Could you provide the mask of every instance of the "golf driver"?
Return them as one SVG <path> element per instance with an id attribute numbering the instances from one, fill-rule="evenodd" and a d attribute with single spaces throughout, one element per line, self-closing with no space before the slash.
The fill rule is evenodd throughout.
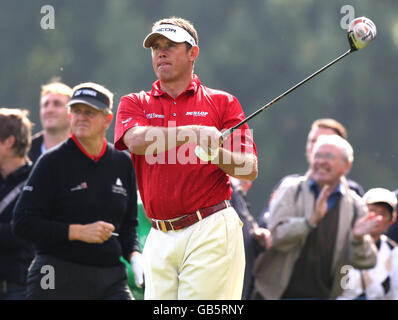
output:
<path id="1" fill-rule="evenodd" d="M 343 54 L 306 78 L 277 97 L 262 107 L 233 127 L 223 132 L 221 139 L 221 143 L 237 129 L 263 111 L 267 109 L 287 95 L 323 71 L 353 52 L 364 48 L 370 44 L 376 36 L 377 32 L 375 24 L 368 18 L 364 17 L 360 17 L 352 20 L 347 31 L 347 35 L 350 47 L 348 51 Z M 218 149 L 209 149 L 206 153 L 200 146 L 196 146 L 195 151 L 195 155 L 200 159 L 204 161 L 210 161 L 214 160 L 218 153 Z"/>

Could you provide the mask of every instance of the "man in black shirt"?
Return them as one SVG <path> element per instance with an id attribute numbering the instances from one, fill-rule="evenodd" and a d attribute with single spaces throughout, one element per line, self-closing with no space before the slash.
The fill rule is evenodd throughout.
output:
<path id="1" fill-rule="evenodd" d="M 28 267 L 33 257 L 31 248 L 26 243 L 14 236 L 12 232 L 12 214 L 14 206 L 32 167 L 31 163 L 27 156 L 31 141 L 31 123 L 27 117 L 28 113 L 26 110 L 14 109 L 0 108 L 0 300 L 5 299 L 24 299 L 26 288 L 26 278 Z"/>
<path id="2" fill-rule="evenodd" d="M 14 233 L 35 243 L 36 254 L 28 275 L 27 299 L 132 299 L 127 286 L 126 270 L 120 259 L 121 255 L 129 262 L 135 254 L 140 254 L 136 235 L 137 217 L 136 181 L 130 158 L 127 154 L 116 150 L 105 140 L 105 133 L 112 120 L 112 102 L 113 94 L 105 88 L 94 83 L 84 83 L 75 87 L 70 101 L 72 137 L 42 156 L 35 166 L 15 210 Z M 46 266 L 54 267 L 48 270 Z"/>
<path id="3" fill-rule="evenodd" d="M 258 255 L 258 254 L 266 249 L 270 246 L 270 232 L 266 229 L 259 227 L 256 221 L 249 211 L 249 205 L 246 199 L 247 193 L 252 185 L 251 181 L 237 179 L 233 177 L 230 177 L 231 181 L 231 186 L 233 190 L 230 201 L 232 207 L 235 209 L 243 223 L 243 232 L 245 255 L 245 267 L 244 280 L 242 294 L 242 300 L 247 300 L 252 298 L 254 282 L 252 271 L 255 259 Z"/>

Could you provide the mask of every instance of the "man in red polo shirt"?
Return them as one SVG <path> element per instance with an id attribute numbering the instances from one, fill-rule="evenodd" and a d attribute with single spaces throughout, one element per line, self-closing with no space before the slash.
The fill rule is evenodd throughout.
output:
<path id="1" fill-rule="evenodd" d="M 197 32 L 189 21 L 175 17 L 157 21 L 144 41 L 144 48 L 151 48 L 153 68 L 158 79 L 153 85 L 151 91 L 134 93 L 122 97 L 118 110 L 115 131 L 115 145 L 117 149 L 127 149 L 131 152 L 140 192 L 147 215 L 152 219 L 152 227 L 144 248 L 145 280 L 145 299 L 241 299 L 245 261 L 241 223 L 235 211 L 228 202 L 232 193 L 229 176 L 253 181 L 257 176 L 257 156 L 251 133 L 247 125 L 238 130 L 219 147 L 221 132 L 237 124 L 245 117 L 240 104 L 235 97 L 225 92 L 208 88 L 202 85 L 198 77 L 193 73 L 194 63 L 199 53 Z M 195 148 L 198 144 L 205 150 L 214 150 L 216 157 L 211 161 L 204 161 L 195 156 Z"/>

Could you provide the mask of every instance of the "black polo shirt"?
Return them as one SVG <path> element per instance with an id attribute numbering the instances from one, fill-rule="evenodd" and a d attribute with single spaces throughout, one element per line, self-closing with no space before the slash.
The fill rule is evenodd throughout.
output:
<path id="1" fill-rule="evenodd" d="M 109 142 L 102 157 L 95 161 L 86 156 L 71 138 L 43 155 L 36 164 L 17 204 L 14 214 L 14 233 L 34 243 L 38 254 L 49 254 L 64 260 L 88 265 L 103 266 L 119 265 L 121 255 L 127 259 L 132 251 L 139 251 L 136 232 L 137 220 L 137 196 L 135 175 L 130 157 L 126 153 L 116 150 Z M 80 241 L 69 241 L 69 224 L 89 224 L 99 220 L 111 223 L 116 227 L 114 232 L 119 233 L 119 237 L 113 236 L 102 244 L 91 244 Z"/>
<path id="2" fill-rule="evenodd" d="M 31 247 L 24 241 L 15 236 L 12 231 L 12 213 L 18 198 L 16 198 L 8 204 L 0 214 L 0 281 L 6 280 L 14 283 L 25 284 L 27 271 L 33 256 Z M 32 167 L 32 163 L 28 163 L 19 168 L 7 176 L 6 179 L 0 179 L 0 202 L 17 186 L 23 181 L 27 179 Z"/>
<path id="3" fill-rule="evenodd" d="M 28 155 L 29 159 L 34 163 L 35 163 L 42 153 L 42 147 L 44 140 L 43 134 L 44 132 L 42 131 L 36 134 L 32 137 L 32 141 L 31 148 Z"/>

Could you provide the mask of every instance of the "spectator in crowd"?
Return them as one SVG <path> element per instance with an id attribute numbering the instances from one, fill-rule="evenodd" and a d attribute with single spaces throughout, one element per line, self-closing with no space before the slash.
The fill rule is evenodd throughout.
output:
<path id="1" fill-rule="evenodd" d="M 312 124 L 307 140 L 306 149 L 306 154 L 307 162 L 310 163 L 310 158 L 313 147 L 317 140 L 320 135 L 325 135 L 336 134 L 347 140 L 348 136 L 346 129 L 342 124 L 335 120 L 330 118 L 323 118 L 315 120 Z M 364 191 L 362 186 L 356 182 L 350 179 L 347 179 L 348 185 L 351 189 L 355 191 L 359 196 L 363 196 Z"/>
<path id="2" fill-rule="evenodd" d="M 28 118 L 28 111 L 19 109 L 0 108 L 0 300 L 7 299 L 24 299 L 26 291 L 26 279 L 28 267 L 33 257 L 31 247 L 12 233 L 12 212 L 18 197 L 27 179 L 32 167 L 27 155 L 31 144 L 31 123 Z"/>
<path id="3" fill-rule="evenodd" d="M 256 221 L 250 213 L 249 206 L 246 199 L 247 193 L 250 190 L 252 183 L 251 181 L 242 180 L 230 177 L 233 191 L 230 202 L 232 207 L 235 209 L 243 223 L 243 233 L 245 253 L 245 258 L 246 264 L 245 268 L 244 281 L 242 295 L 242 300 L 246 300 L 251 298 L 254 284 L 254 279 L 252 273 L 254 262 L 259 253 L 270 246 L 270 232 L 267 230 L 259 227 Z"/>
<path id="4" fill-rule="evenodd" d="M 317 140 L 320 135 L 331 135 L 336 134 L 343 138 L 347 140 L 348 135 L 346 129 L 342 124 L 335 120 L 330 118 L 322 118 L 316 120 L 312 123 L 311 128 L 308 134 L 306 146 L 306 155 L 307 163 L 310 164 L 310 159 L 312 150 Z M 260 227 L 265 227 L 267 218 L 269 214 L 269 206 L 277 194 L 280 186 L 284 184 L 289 184 L 289 178 L 295 178 L 300 176 L 302 174 L 292 174 L 282 178 L 278 183 L 272 190 L 271 194 L 266 205 L 262 215 L 260 216 L 259 223 Z M 351 189 L 355 191 L 359 196 L 363 196 L 363 189 L 361 185 L 351 179 L 347 179 L 348 185 Z"/>
<path id="5" fill-rule="evenodd" d="M 137 220 L 137 202 L 136 181 L 130 158 L 126 153 L 115 150 L 112 144 L 106 141 L 105 134 L 112 121 L 112 104 L 113 94 L 101 85 L 89 82 L 81 84 L 73 88 L 73 95 L 70 101 L 72 137 L 40 157 L 33 170 L 18 202 L 14 214 L 14 231 L 16 235 L 34 243 L 36 251 L 34 259 L 28 273 L 27 299 L 116 299 L 125 300 L 133 298 L 127 286 L 126 268 L 120 260 L 121 256 L 128 261 L 139 254 L 136 232 Z M 55 286 L 43 287 L 43 266 L 52 266 L 55 273 Z"/>
<path id="6" fill-rule="evenodd" d="M 72 89 L 64 83 L 58 82 L 52 82 L 42 86 L 40 100 L 40 117 L 42 128 L 43 130 L 34 135 L 32 139 L 32 146 L 28 156 L 34 164 L 39 156 L 51 148 L 70 138 L 70 122 L 69 113 L 67 105 L 72 93 Z"/>
<path id="7" fill-rule="evenodd" d="M 130 150 L 136 171 L 139 189 L 146 212 L 152 221 L 152 227 L 145 244 L 143 255 L 145 262 L 145 299 L 241 299 L 244 274 L 244 254 L 242 224 L 235 210 L 230 206 L 229 201 L 232 191 L 230 185 L 229 176 L 252 181 L 257 177 L 257 156 L 250 132 L 246 124 L 232 136 L 238 143 L 235 150 L 219 146 L 221 141 L 221 130 L 229 128 L 241 121 L 244 117 L 241 105 L 231 94 L 205 87 L 193 72 L 195 62 L 199 55 L 198 36 L 194 26 L 185 19 L 174 17 L 157 21 L 144 41 L 144 48 L 151 48 L 153 68 L 158 79 L 150 91 L 130 94 L 121 98 L 115 129 L 115 148 Z M 201 161 L 195 157 L 195 149 L 198 144 L 205 150 L 212 146 L 216 157 L 210 161 Z M 158 137 L 157 149 L 153 147 L 153 133 Z M 161 157 L 166 161 L 152 161 Z M 173 158 L 174 151 L 178 157 Z M 159 143 L 164 138 L 164 143 Z"/>
<path id="8" fill-rule="evenodd" d="M 370 214 L 381 218 L 378 224 L 374 227 L 370 233 L 378 249 L 376 266 L 368 270 L 358 270 L 350 267 L 347 276 L 348 281 L 343 282 L 344 290 L 339 299 L 387 299 L 398 300 L 398 250 L 397 243 L 390 239 L 384 234 L 387 230 L 396 220 L 397 213 L 396 209 L 397 205 L 397 199 L 394 193 L 384 188 L 372 188 L 364 195 L 364 199 Z"/>
<path id="9" fill-rule="evenodd" d="M 349 171 L 353 162 L 353 149 L 347 141 L 337 135 L 325 135 L 319 137 L 312 150 L 310 160 L 310 168 L 305 176 L 295 178 L 279 192 L 272 205 L 268 222 L 272 240 L 272 248 L 260 254 L 255 263 L 254 271 L 256 296 L 268 299 L 335 299 L 341 292 L 341 266 L 351 265 L 359 269 L 370 268 L 376 264 L 376 248 L 368 234 L 378 222 L 379 218 L 369 215 L 361 198 L 349 188 L 344 177 Z"/>
<path id="10" fill-rule="evenodd" d="M 398 243 L 398 222 L 396 219 L 395 221 L 389 228 L 386 233 L 387 236 L 394 241 Z M 398 189 L 396 190 L 393 191 L 398 200 Z"/>

